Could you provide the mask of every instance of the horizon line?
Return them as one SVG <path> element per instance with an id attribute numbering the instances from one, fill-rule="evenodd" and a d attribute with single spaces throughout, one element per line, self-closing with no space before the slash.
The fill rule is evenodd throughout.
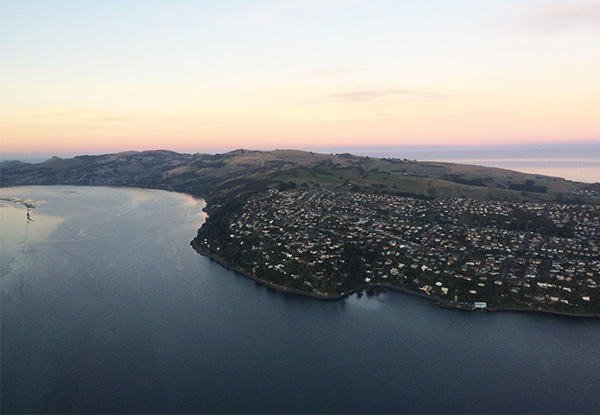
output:
<path id="1" fill-rule="evenodd" d="M 121 150 L 92 150 L 88 152 L 72 151 L 40 152 L 24 152 L 6 153 L 0 152 L 0 161 L 46 160 L 53 157 L 70 158 L 81 156 L 95 156 L 133 152 L 139 153 L 149 151 L 170 151 L 182 154 L 223 154 L 239 150 L 256 151 L 295 150 L 299 151 L 331 153 L 332 151 L 343 150 L 347 152 L 351 150 L 366 151 L 380 149 L 404 149 L 428 151 L 439 151 L 453 149 L 483 150 L 490 149 L 517 149 L 524 150 L 529 148 L 533 149 L 546 148 L 591 148 L 600 147 L 600 139 L 598 142 L 588 141 L 541 143 L 536 142 L 499 144 L 445 144 L 441 145 L 429 144 L 416 145 L 412 144 L 355 145 L 327 145 L 306 147 L 302 146 L 294 147 L 262 147 L 252 148 L 240 147 L 228 149 L 224 148 L 215 148 L 202 150 L 161 148 L 156 148 Z"/>

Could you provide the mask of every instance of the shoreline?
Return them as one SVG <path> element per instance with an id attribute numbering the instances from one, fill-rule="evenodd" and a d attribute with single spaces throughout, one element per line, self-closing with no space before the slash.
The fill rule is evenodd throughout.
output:
<path id="1" fill-rule="evenodd" d="M 306 297 L 318 300 L 331 301 L 342 300 L 354 294 L 371 289 L 375 290 L 375 293 L 382 289 L 413 295 L 432 302 L 439 307 L 454 310 L 466 312 L 484 311 L 491 312 L 518 312 L 544 314 L 564 317 L 590 319 L 600 319 L 600 314 L 578 314 L 523 306 L 511 305 L 504 306 L 498 305 L 488 305 L 485 309 L 477 310 L 471 306 L 466 305 L 466 303 L 455 303 L 393 285 L 377 283 L 378 284 L 366 284 L 340 294 L 327 296 L 312 293 L 298 290 L 288 289 L 257 278 L 249 273 L 223 261 L 222 259 L 201 249 L 192 241 L 190 244 L 196 252 L 216 262 L 225 269 L 232 271 L 257 283 L 266 287 L 277 291 L 281 293 Z"/>

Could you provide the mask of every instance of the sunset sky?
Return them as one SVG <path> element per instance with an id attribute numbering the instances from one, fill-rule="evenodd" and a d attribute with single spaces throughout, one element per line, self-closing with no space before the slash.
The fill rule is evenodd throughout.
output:
<path id="1" fill-rule="evenodd" d="M 2 154 L 95 154 L 127 150 L 168 149 L 184 152 L 213 152 L 242 148 L 260 149 L 289 148 L 313 149 L 351 146 L 496 145 L 522 143 L 600 142 L 600 0 L 225 0 L 114 1 L 108 0 L 1 0 L 0 5 L 0 148 Z"/>

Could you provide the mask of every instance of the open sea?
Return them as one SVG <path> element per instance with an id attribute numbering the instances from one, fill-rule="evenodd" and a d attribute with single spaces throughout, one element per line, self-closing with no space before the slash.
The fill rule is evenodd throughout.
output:
<path id="1" fill-rule="evenodd" d="M 322 148 L 317 152 L 332 153 L 340 153 L 347 152 L 352 154 L 382 158 L 415 159 L 421 161 L 436 161 L 480 165 L 490 167 L 495 167 L 524 172 L 564 178 L 570 180 L 591 183 L 600 182 L 600 143 L 594 143 L 538 144 L 502 146 L 401 146 L 369 147 Z"/>
<path id="2" fill-rule="evenodd" d="M 13 413 L 600 413 L 600 320 L 507 312 L 465 312 L 443 309 L 412 295 L 392 292 L 328 302 L 278 293 L 225 269 L 194 252 L 189 244 L 205 218 L 203 200 L 163 191 L 116 188 L 51 186 L 0 188 L 1 388 L 0 413 Z"/>

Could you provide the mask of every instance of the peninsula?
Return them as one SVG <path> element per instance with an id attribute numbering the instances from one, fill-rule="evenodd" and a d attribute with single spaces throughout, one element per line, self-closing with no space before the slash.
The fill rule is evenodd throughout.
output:
<path id="1" fill-rule="evenodd" d="M 340 298 L 358 290 L 397 289 L 412 292 L 434 300 L 447 307 L 540 310 L 581 315 L 600 314 L 600 184 L 584 184 L 557 178 L 478 166 L 399 159 L 381 159 L 343 154 L 322 154 L 291 150 L 259 151 L 240 150 L 223 154 L 181 154 L 168 151 L 129 152 L 97 156 L 80 156 L 69 159 L 53 158 L 40 164 L 0 163 L 1 186 L 57 184 L 127 186 L 173 190 L 206 198 L 208 218 L 191 244 L 196 250 L 249 277 L 280 290 L 327 299 Z"/>

